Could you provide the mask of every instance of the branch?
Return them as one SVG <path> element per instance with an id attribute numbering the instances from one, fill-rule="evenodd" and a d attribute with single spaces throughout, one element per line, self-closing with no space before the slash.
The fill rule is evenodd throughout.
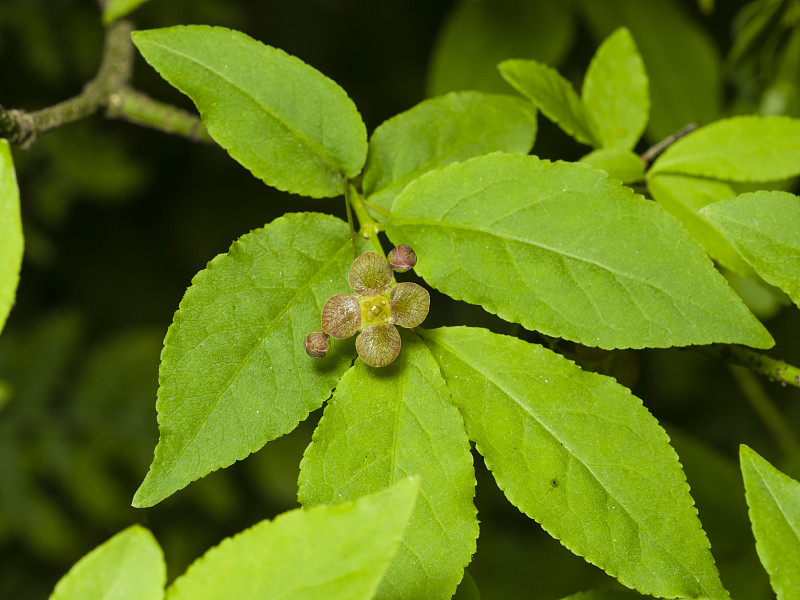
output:
<path id="1" fill-rule="evenodd" d="M 41 134 L 65 124 L 86 118 L 105 109 L 108 118 L 119 118 L 168 133 L 183 136 L 191 140 L 213 143 L 199 117 L 181 109 L 155 100 L 129 87 L 134 59 L 134 48 L 131 38 L 132 26 L 130 22 L 122 20 L 111 23 L 107 28 L 101 63 L 96 76 L 87 83 L 79 95 L 58 104 L 38 111 L 6 110 L 0 105 L 0 137 L 5 137 L 12 143 L 26 148 L 31 146 Z"/>
<path id="2" fill-rule="evenodd" d="M 131 88 L 126 87 L 111 95 L 108 99 L 108 104 L 105 115 L 110 118 L 119 118 L 129 122 L 171 134 L 183 136 L 193 141 L 198 141 L 208 143 L 215 143 L 209 135 L 199 117 L 184 110 L 156 100 Z"/>
<path id="3" fill-rule="evenodd" d="M 97 112 L 107 104 L 109 96 L 125 85 L 130 79 L 134 55 L 131 39 L 132 25 L 125 20 L 112 23 L 107 27 L 102 59 L 97 75 L 86 84 L 81 94 L 58 104 L 38 111 L 28 113 L 20 110 L 5 110 L 0 107 L 0 135 L 6 138 L 12 143 L 28 147 L 41 135 L 52 129 L 87 117 Z"/>
<path id="4" fill-rule="evenodd" d="M 698 128 L 698 123 L 689 123 L 673 134 L 665 138 L 641 154 L 640 157 L 647 167 L 662 153 L 671 145 L 683 137 L 684 137 Z"/>
<path id="5" fill-rule="evenodd" d="M 697 351 L 720 359 L 728 363 L 745 367 L 756 373 L 766 376 L 771 380 L 780 382 L 782 386 L 790 385 L 800 388 L 800 368 L 789 364 L 782 360 L 772 358 L 741 346 L 722 344 L 714 344 L 716 345 L 695 347 Z"/>

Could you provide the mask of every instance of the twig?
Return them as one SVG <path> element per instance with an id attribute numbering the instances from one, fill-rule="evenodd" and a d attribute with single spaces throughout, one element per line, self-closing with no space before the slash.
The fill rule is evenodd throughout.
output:
<path id="1" fill-rule="evenodd" d="M 97 112 L 107 104 L 109 96 L 125 85 L 130 79 L 134 55 L 131 39 L 132 25 L 127 21 L 123 20 L 112 23 L 107 27 L 102 59 L 97 75 L 87 84 L 79 95 L 53 106 L 30 113 L 19 110 L 5 110 L 0 107 L 0 136 L 5 137 L 12 143 L 28 147 L 42 134 L 59 126 L 85 118 Z"/>
<path id="2" fill-rule="evenodd" d="M 733 375 L 749 403 L 785 453 L 789 455 L 795 454 L 800 447 L 800 442 L 788 426 L 783 416 L 774 404 L 755 375 L 745 368 L 737 366 L 730 366 Z"/>
<path id="3" fill-rule="evenodd" d="M 179 108 L 156 100 L 131 88 L 126 87 L 109 96 L 106 112 L 106 116 L 110 118 L 118 118 L 167 133 L 183 136 L 191 140 L 209 143 L 215 143 L 209 135 L 199 117 Z"/>
<path id="4" fill-rule="evenodd" d="M 728 363 L 745 367 L 754 372 L 766 376 L 771 380 L 780 382 L 782 386 L 790 385 L 800 388 L 800 368 L 789 364 L 782 360 L 772 358 L 744 347 L 726 344 L 714 344 L 716 345 L 694 347 L 695 350 L 720 359 Z"/>
<path id="5" fill-rule="evenodd" d="M 641 154 L 640 157 L 647 167 L 662 153 L 671 145 L 683 137 L 696 130 L 698 127 L 698 123 L 689 123 L 676 132 L 665 138 Z"/>
<path id="6" fill-rule="evenodd" d="M 0 105 L 0 137 L 5 137 L 12 143 L 26 148 L 31 146 L 39 136 L 55 128 L 93 115 L 105 109 L 106 117 L 119 118 L 168 133 L 180 135 L 192 140 L 213 143 L 199 117 L 181 109 L 155 100 L 129 87 L 134 57 L 134 47 L 131 39 L 132 25 L 129 21 L 121 20 L 111 23 L 107 28 L 101 63 L 96 76 L 87 83 L 79 95 L 50 107 L 34 112 L 27 112 L 15 109 L 6 110 Z"/>

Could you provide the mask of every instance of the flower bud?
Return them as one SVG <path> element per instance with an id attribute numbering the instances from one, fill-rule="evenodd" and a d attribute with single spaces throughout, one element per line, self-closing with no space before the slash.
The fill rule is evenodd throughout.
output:
<path id="1" fill-rule="evenodd" d="M 388 260 L 392 269 L 396 272 L 402 273 L 407 271 L 413 269 L 417 262 L 417 257 L 413 249 L 407 245 L 399 245 L 391 250 L 388 255 Z"/>
<path id="2" fill-rule="evenodd" d="M 304 343 L 306 353 L 311 357 L 319 359 L 325 356 L 329 350 L 330 342 L 329 336 L 325 332 L 318 331 L 308 334 Z"/>

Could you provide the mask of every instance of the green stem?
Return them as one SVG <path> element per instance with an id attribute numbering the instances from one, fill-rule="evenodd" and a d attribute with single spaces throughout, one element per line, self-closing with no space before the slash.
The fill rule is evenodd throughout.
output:
<path id="1" fill-rule="evenodd" d="M 131 39 L 132 26 L 130 22 L 122 20 L 111 23 L 106 29 L 105 40 L 100 66 L 95 77 L 87 83 L 79 95 L 57 104 L 38 111 L 6 110 L 0 105 L 0 137 L 6 137 L 11 143 L 27 147 L 33 144 L 40 135 L 63 125 L 86 118 L 106 109 L 106 117 L 119 118 L 168 133 L 184 136 L 192 140 L 213 143 L 198 117 L 176 107 L 159 102 L 129 87 L 133 67 L 134 49 Z"/>
<path id="2" fill-rule="evenodd" d="M 106 116 L 110 118 L 120 118 L 135 124 L 147 127 L 171 134 L 182 136 L 194 141 L 209 143 L 214 143 L 201 121 L 197 116 L 177 107 L 163 103 L 129 87 L 125 87 L 109 97 Z"/>
<path id="3" fill-rule="evenodd" d="M 752 372 L 745 368 L 737 366 L 730 366 L 731 371 L 739 386 L 750 404 L 785 453 L 791 455 L 800 450 L 800 443 L 786 423 L 784 417 L 776 407 L 769 396 L 765 391 L 761 383 Z"/>
<path id="4" fill-rule="evenodd" d="M 352 206 L 360 225 L 359 233 L 363 237 L 368 240 L 374 251 L 385 256 L 385 253 L 378 238 L 378 234 L 382 229 L 380 225 L 373 219 L 366 208 L 364 199 L 355 187 L 351 183 L 350 197 Z"/>
<path id="5" fill-rule="evenodd" d="M 370 209 L 375 211 L 387 217 L 391 217 L 391 213 L 381 207 L 376 205 L 369 201 L 364 198 L 360 198 L 360 200 L 364 205 Z"/>
<path id="6" fill-rule="evenodd" d="M 351 186 L 349 180 L 344 180 L 344 192 L 347 217 L 350 231 L 354 254 L 354 258 L 357 258 L 359 254 L 353 217 L 351 205 Z"/>
<path id="7" fill-rule="evenodd" d="M 800 388 L 800 368 L 789 364 L 782 360 L 775 359 L 741 346 L 726 344 L 717 344 L 710 346 L 699 346 L 694 349 L 703 353 L 720 359 L 728 363 L 745 367 L 754 372 L 765 376 L 774 381 L 778 381 L 783 385 L 790 385 Z"/>

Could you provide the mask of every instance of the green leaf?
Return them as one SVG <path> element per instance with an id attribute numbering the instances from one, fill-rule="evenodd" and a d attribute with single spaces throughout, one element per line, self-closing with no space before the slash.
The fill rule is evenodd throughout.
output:
<path id="1" fill-rule="evenodd" d="M 10 147 L 7 140 L 0 140 L 0 330 L 1 332 L 13 305 L 18 284 L 23 252 L 23 237 L 20 213 L 19 195 Z"/>
<path id="2" fill-rule="evenodd" d="M 515 59 L 502 62 L 499 66 L 501 74 L 508 83 L 533 102 L 542 113 L 555 123 L 566 133 L 582 143 L 596 147 L 602 145 L 594 134 L 582 101 L 578 96 L 571 83 L 562 77 L 555 69 L 533 60 Z"/>
<path id="3" fill-rule="evenodd" d="M 368 367 L 360 360 L 344 375 L 325 411 L 301 464 L 298 495 L 303 505 L 338 502 L 358 497 L 413 474 L 420 475 L 420 496 L 398 554 L 386 574 L 376 597 L 382 599 L 425 600 L 450 599 L 475 549 L 478 527 L 473 499 L 475 481 L 469 445 L 461 417 L 449 401 L 449 393 L 432 356 L 416 336 L 404 332 L 403 347 L 398 357 L 390 366 L 379 369 Z"/>
<path id="4" fill-rule="evenodd" d="M 676 173 L 731 181 L 746 182 L 756 181 L 763 182 L 781 180 L 800 174 L 800 119 L 785 117 L 740 116 L 718 121 L 700 129 L 675 142 L 656 160 L 650 171 L 651 176 L 660 173 Z"/>
<path id="5" fill-rule="evenodd" d="M 268 598 L 282 598 L 294 600 L 367 600 L 372 598 L 384 572 L 394 557 L 409 521 L 420 488 L 416 479 L 405 477 L 389 488 L 358 500 L 337 505 L 293 510 L 279 516 L 273 521 L 264 521 L 224 541 L 195 562 L 170 588 L 169 600 L 204 600 L 219 599 L 256 600 Z"/>
<path id="6" fill-rule="evenodd" d="M 603 170 L 612 177 L 618 179 L 624 183 L 629 183 L 638 182 L 644 180 L 645 176 L 644 170 L 645 164 L 639 156 L 629 150 L 624 150 L 612 148 L 601 148 L 590 153 L 581 158 L 581 161 L 594 167 Z"/>
<path id="7" fill-rule="evenodd" d="M 148 0 L 109 0 L 105 5 L 103 12 L 103 23 L 106 25 L 129 14 L 147 1 Z"/>
<path id="8" fill-rule="evenodd" d="M 632 149 L 641 136 L 647 123 L 650 103 L 648 92 L 648 81 L 643 62 L 629 31 L 621 27 L 603 42 L 592 59 L 586 74 L 582 89 L 582 99 L 594 132 L 602 147 L 626 150 Z"/>
<path id="9" fill-rule="evenodd" d="M 497 71 L 497 64 L 503 60 L 513 58 L 533 58 L 548 64 L 559 64 L 570 48 L 575 28 L 573 16 L 560 0 L 538 0 L 534 2 L 520 2 L 516 0 L 461 0 L 453 10 L 440 33 L 434 49 L 428 77 L 427 96 L 435 96 L 458 90 L 476 90 L 500 93 L 508 91 Z"/>
<path id="10" fill-rule="evenodd" d="M 754 272 L 751 266 L 746 262 L 714 224 L 704 217 L 699 211 L 707 205 L 737 195 L 734 190 L 727 182 L 677 175 L 660 174 L 650 178 L 647 183 L 648 189 L 654 199 L 668 212 L 681 221 L 689 232 L 704 248 L 711 257 L 724 267 L 746 277 L 752 277 Z"/>
<path id="11" fill-rule="evenodd" d="M 619 27 L 624 26 L 630 31 L 638 45 L 649 80 L 650 96 L 652 102 L 647 130 L 650 140 L 655 142 L 675 132 L 690 122 L 709 123 L 719 116 L 721 95 L 720 60 L 715 44 L 711 37 L 683 8 L 681 3 L 674 0 L 605 0 L 601 2 L 594 0 L 581 0 L 580 5 L 596 40 L 603 40 Z"/>
<path id="12" fill-rule="evenodd" d="M 498 150 L 527 154 L 533 146 L 536 130 L 536 115 L 529 103 L 512 96 L 483 94 L 476 92 L 456 92 L 422 102 L 411 109 L 388 120 L 377 128 L 370 139 L 368 156 L 364 171 L 363 188 L 370 202 L 388 210 L 397 194 L 411 181 L 433 168 Z"/>
<path id="13" fill-rule="evenodd" d="M 165 338 L 160 367 L 158 401 L 160 438 L 150 470 L 132 502 L 137 507 L 151 506 L 200 477 L 243 458 L 268 442 L 292 430 L 312 411 L 320 407 L 354 357 L 353 343 L 333 343 L 330 353 L 319 362 L 306 355 L 303 342 L 308 333 L 319 329 L 322 305 L 335 293 L 348 290 L 347 273 L 352 261 L 352 247 L 346 223 L 332 217 L 313 213 L 289 214 L 235 241 L 228 253 L 218 256 L 193 278 Z"/>
<path id="14" fill-rule="evenodd" d="M 740 450 L 740 459 L 751 523 L 759 557 L 770 577 L 771 585 L 779 600 L 791 600 L 797 597 L 797 591 L 800 587 L 800 483 L 782 473 L 747 446 L 741 445 Z"/>
<path id="15" fill-rule="evenodd" d="M 454 402 L 464 417 L 468 433 L 509 500 L 572 551 L 601 568 L 627 586 L 660 597 L 705 598 L 728 598 L 722 587 L 681 468 L 667 435 L 637 398 L 611 378 L 584 371 L 563 357 L 539 346 L 482 329 L 459 327 L 420 332 L 444 374 Z"/>
<path id="16" fill-rule="evenodd" d="M 161 600 L 164 595 L 164 588 L 166 581 L 166 569 L 161 549 L 151 533 L 142 527 L 135 525 L 126 529 L 105 542 L 80 559 L 58 583 L 50 597 L 51 600 L 84 600 L 98 598 L 124 598 L 130 600 Z"/>
<path id="17" fill-rule="evenodd" d="M 563 600 L 631 600 L 637 598 L 642 598 L 643 596 L 632 591 L 628 590 L 615 590 L 596 589 L 571 595 L 562 599 Z"/>
<path id="18" fill-rule="evenodd" d="M 197 26 L 179 26 L 133 33 L 133 40 L 145 59 L 171 84 L 190 97 L 197 106 L 209 134 L 239 162 L 267 184 L 282 190 L 314 197 L 330 197 L 342 194 L 345 179 L 359 174 L 366 157 L 366 129 L 353 102 L 337 84 L 297 58 L 254 40 L 239 32 L 219 27 Z"/>
<path id="19" fill-rule="evenodd" d="M 550 335 L 604 348 L 651 347 L 729 342 L 769 348 L 772 338 L 727 285 L 703 252 L 673 217 L 602 172 L 582 164 L 543 161 L 535 157 L 496 153 L 441 168 L 412 183 L 396 198 L 386 230 L 393 243 L 412 245 L 420 259 L 415 271 L 444 294 L 481 306 L 505 319 Z"/>
<path id="20" fill-rule="evenodd" d="M 709 205 L 703 209 L 702 214 L 715 225 L 754 268 L 764 280 L 782 289 L 800 307 L 800 198 L 790 193 L 777 191 L 761 191 L 742 195 Z"/>

